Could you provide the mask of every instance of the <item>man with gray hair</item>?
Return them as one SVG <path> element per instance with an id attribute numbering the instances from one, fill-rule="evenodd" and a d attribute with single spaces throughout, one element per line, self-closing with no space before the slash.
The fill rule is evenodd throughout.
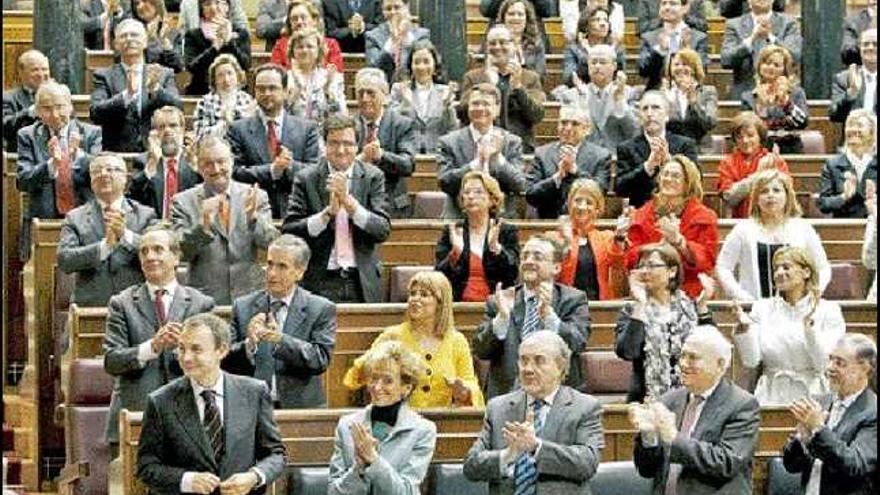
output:
<path id="1" fill-rule="evenodd" d="M 760 426 L 759 405 L 754 396 L 732 383 L 725 375 L 732 358 L 732 346 L 716 327 L 706 325 L 695 327 L 683 344 L 680 360 L 683 387 L 668 392 L 653 401 L 630 405 L 630 420 L 639 433 L 635 441 L 634 462 L 641 477 L 653 478 L 653 494 L 658 495 L 670 494 L 693 495 L 714 494 L 747 495 L 752 493 L 752 464 Z"/>
<path id="2" fill-rule="evenodd" d="M 864 109 L 877 115 L 878 109 L 878 100 L 876 96 L 877 84 L 877 31 L 876 27 L 861 32 L 856 53 L 859 58 L 860 64 L 852 63 L 845 69 L 835 75 L 832 81 L 831 92 L 831 103 L 828 109 L 828 114 L 831 121 L 845 123 L 849 114 L 855 109 Z"/>
<path id="3" fill-rule="evenodd" d="M 3 134 L 4 148 L 9 152 L 16 152 L 17 148 L 16 134 L 21 129 L 34 123 L 38 117 L 35 102 L 35 94 L 39 86 L 50 79 L 49 61 L 43 53 L 34 49 L 26 51 L 20 55 L 17 61 L 17 75 L 20 86 L 3 92 L 2 102 L 3 106 Z"/>
<path id="4" fill-rule="evenodd" d="M 234 342 L 223 366 L 230 372 L 255 377 L 269 384 L 271 395 L 275 404 L 284 409 L 319 407 L 327 407 L 321 375 L 328 369 L 335 343 L 336 321 L 336 306 L 330 301 L 298 286 L 308 266 L 311 250 L 303 239 L 290 234 L 283 234 L 269 245 L 267 257 L 267 287 L 235 299 L 233 304 L 231 329 Z"/>
<path id="5" fill-rule="evenodd" d="M 542 330 L 527 335 L 518 348 L 519 376 L 521 388 L 490 400 L 487 406 L 484 424 L 480 437 L 471 448 L 464 461 L 464 475 L 474 481 L 488 481 L 491 495 L 549 493 L 561 495 L 589 493 L 589 482 L 597 470 L 604 444 L 600 402 L 594 398 L 563 385 L 572 353 L 567 344 L 557 332 Z"/>
<path id="6" fill-rule="evenodd" d="M 825 374 L 834 393 L 816 398 L 805 397 L 793 403 L 789 409 L 797 422 L 796 430 L 783 449 L 783 461 L 787 471 L 801 474 L 801 481 L 807 495 L 872 494 L 876 492 L 877 460 L 877 396 L 869 386 L 871 378 L 876 378 L 877 344 L 864 334 L 850 333 L 840 338 L 830 355 Z"/>

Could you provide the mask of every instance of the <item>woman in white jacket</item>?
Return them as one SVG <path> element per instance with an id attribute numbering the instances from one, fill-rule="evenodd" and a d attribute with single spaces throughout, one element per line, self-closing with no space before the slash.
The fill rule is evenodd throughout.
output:
<path id="1" fill-rule="evenodd" d="M 823 292 L 831 278 L 831 268 L 819 236 L 811 224 L 800 217 L 801 211 L 797 202 L 791 176 L 774 169 L 756 173 L 751 191 L 751 218 L 739 222 L 726 237 L 717 260 L 716 276 L 729 298 L 747 302 L 774 295 L 775 291 L 772 263 L 774 253 L 783 246 L 792 246 L 804 248 L 817 267 L 819 294 Z"/>

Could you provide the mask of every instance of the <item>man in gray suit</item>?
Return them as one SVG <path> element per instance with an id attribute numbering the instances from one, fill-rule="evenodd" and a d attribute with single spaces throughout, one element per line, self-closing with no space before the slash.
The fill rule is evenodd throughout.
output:
<path id="1" fill-rule="evenodd" d="M 710 326 L 698 326 L 687 338 L 682 348 L 680 360 L 683 387 L 668 392 L 653 401 L 630 406 L 630 419 L 640 435 L 635 439 L 634 462 L 640 476 L 653 479 L 653 494 L 658 495 L 671 494 L 690 495 L 748 495 L 752 493 L 752 464 L 760 426 L 759 405 L 755 397 L 732 383 L 724 376 L 732 358 L 732 346 L 717 328 Z"/>
<path id="2" fill-rule="evenodd" d="M 771 11 L 772 0 L 748 0 L 751 11 L 736 18 L 727 20 L 721 50 L 721 61 L 722 67 L 733 70 L 734 78 L 728 99 L 740 100 L 742 93 L 754 88 L 755 62 L 760 51 L 766 46 L 774 44 L 783 46 L 790 52 L 796 64 L 800 63 L 802 39 L 798 22 L 790 16 Z"/>
<path id="3" fill-rule="evenodd" d="M 637 12 L 638 22 L 637 26 L 639 34 L 643 34 L 662 26 L 662 18 L 658 18 L 658 10 L 663 6 L 663 0 L 638 0 L 638 8 Z M 684 9 L 683 15 L 684 21 L 693 29 L 706 33 L 708 30 L 708 24 L 706 20 L 704 0 L 685 0 L 682 4 L 687 4 Z"/>
<path id="4" fill-rule="evenodd" d="M 267 256 L 267 287 L 236 299 L 233 304 L 231 329 L 234 343 L 223 367 L 229 371 L 264 380 L 269 386 L 274 403 L 285 409 L 327 406 L 321 377 L 328 368 L 335 343 L 336 321 L 336 308 L 333 303 L 298 286 L 308 266 L 311 253 L 306 241 L 285 233 L 270 244 Z"/>
<path id="5" fill-rule="evenodd" d="M 90 165 L 91 182 L 94 199 L 68 213 L 61 230 L 57 253 L 58 268 L 65 273 L 76 273 L 76 278 L 72 301 L 81 306 L 106 306 L 111 296 L 132 285 L 144 281 L 137 255 L 141 232 L 157 220 L 153 210 L 123 196 L 126 179 L 126 166 L 121 157 L 110 154 L 97 155 Z"/>
<path id="6" fill-rule="evenodd" d="M 233 159 L 229 146 L 220 138 L 209 136 L 202 139 L 198 154 L 198 169 L 205 182 L 173 197 L 171 220 L 174 229 L 181 237 L 183 259 L 189 262 L 189 284 L 214 298 L 217 304 L 229 305 L 234 298 L 257 289 L 265 283 L 265 274 L 257 259 L 257 250 L 266 248 L 279 233 L 272 223 L 268 195 L 256 185 L 249 186 L 232 180 Z"/>
<path id="7" fill-rule="evenodd" d="M 660 88 L 666 68 L 675 54 L 681 49 L 690 48 L 694 50 L 700 55 L 703 67 L 708 67 L 708 37 L 704 31 L 690 28 L 686 23 L 685 16 L 689 7 L 695 7 L 694 0 L 662 0 L 659 4 L 659 18 L 661 22 L 655 29 L 641 33 L 641 47 L 639 59 L 639 73 L 646 81 L 646 89 L 655 89 Z"/>
<path id="8" fill-rule="evenodd" d="M 859 42 L 863 31 L 870 28 L 877 29 L 877 0 L 869 0 L 861 4 L 866 6 L 846 17 L 844 21 L 840 52 L 842 61 L 845 65 L 865 63 L 859 51 Z"/>
<path id="9" fill-rule="evenodd" d="M 876 96 L 877 84 L 877 29 L 873 28 L 862 31 L 859 47 L 859 53 L 864 54 L 861 58 L 862 65 L 852 64 L 846 69 L 836 74 L 832 81 L 831 94 L 831 103 L 828 109 L 829 119 L 834 122 L 845 123 L 851 111 L 860 108 L 866 109 L 876 114 L 878 100 Z"/>
<path id="10" fill-rule="evenodd" d="M 384 189 L 385 181 L 383 172 L 372 165 L 357 160 L 356 121 L 349 116 L 332 116 L 325 121 L 324 132 L 327 157 L 317 165 L 299 173 L 295 179 L 289 207 L 282 230 L 305 239 L 312 251 L 312 256 L 303 279 L 302 286 L 335 302 L 380 302 L 382 298 L 380 280 L 382 267 L 377 254 L 377 247 L 389 237 L 391 227 L 387 211 L 388 199 Z"/>
<path id="11" fill-rule="evenodd" d="M 797 422 L 796 434 L 791 437 L 783 449 L 783 461 L 787 471 L 800 474 L 806 494 L 837 495 L 866 495 L 876 493 L 877 465 L 877 396 L 869 387 L 870 378 L 876 376 L 876 343 L 863 334 L 849 333 L 841 338 L 831 353 L 826 372 L 833 395 L 827 395 L 814 399 L 806 397 L 793 403 L 789 408 Z"/>
<path id="12" fill-rule="evenodd" d="M 537 211 L 540 218 L 555 219 L 560 215 L 567 213 L 566 206 L 567 197 L 572 184 L 577 178 L 590 178 L 596 181 L 604 191 L 608 191 L 612 156 L 609 151 L 587 141 L 591 126 L 587 109 L 571 105 L 566 105 L 560 108 L 558 127 L 558 140 L 539 147 L 535 152 L 535 161 L 528 173 L 526 199 Z"/>
<path id="13" fill-rule="evenodd" d="M 178 339 L 179 361 L 185 376 L 175 380 L 149 395 L 144 415 L 137 460 L 137 477 L 152 493 L 166 495 L 184 493 L 263 494 L 268 486 L 282 474 L 285 462 L 285 450 L 277 424 L 274 419 L 271 399 L 265 383 L 252 378 L 223 373 L 219 365 L 231 346 L 228 324 L 216 315 L 205 313 L 185 319 Z"/>
<path id="14" fill-rule="evenodd" d="M 365 33 L 366 57 L 367 66 L 380 69 L 385 75 L 387 83 L 394 81 L 404 74 L 404 65 L 410 56 L 413 45 L 418 41 L 425 40 L 430 40 L 430 30 L 413 24 L 409 6 L 410 0 L 382 0 L 382 10 L 385 21 Z"/>
<path id="15" fill-rule="evenodd" d="M 140 237 L 138 252 L 145 283 L 133 285 L 110 298 L 103 346 L 105 371 L 116 378 L 104 436 L 112 448 L 118 448 L 118 414 L 123 407 L 133 411 L 143 411 L 147 395 L 181 374 L 176 354 L 181 322 L 190 316 L 211 311 L 215 305 L 213 299 L 192 288 L 178 284 L 176 277 L 176 268 L 180 260 L 180 245 L 176 235 L 168 227 L 157 225 L 146 229 Z"/>
<path id="16" fill-rule="evenodd" d="M 489 375 L 486 387 L 486 396 L 490 398 L 506 393 L 515 388 L 518 370 L 518 350 L 520 342 L 528 335 L 538 330 L 550 330 L 560 335 L 570 350 L 571 359 L 565 375 L 565 384 L 574 388 L 583 387 L 583 375 L 580 365 L 579 353 L 584 351 L 590 330 L 590 317 L 586 294 L 579 290 L 553 282 L 559 272 L 563 256 L 562 245 L 556 238 L 545 234 L 537 234 L 528 240 L 520 253 L 520 270 L 522 284 L 503 290 L 499 282 L 494 295 L 487 300 L 485 315 L 472 344 L 474 353 L 478 358 L 490 361 Z"/>
<path id="17" fill-rule="evenodd" d="M 280 38 L 287 21 L 288 6 L 293 0 L 260 0 L 259 8 L 257 14 L 255 28 L 257 37 L 266 40 L 265 51 L 271 52 L 278 38 Z"/>
<path id="18" fill-rule="evenodd" d="M 4 149 L 9 152 L 17 152 L 17 142 L 16 135 L 19 130 L 34 123 L 37 117 L 37 111 L 35 103 L 35 94 L 39 86 L 50 79 L 50 71 L 48 58 L 38 50 L 32 49 L 21 54 L 17 61 L 17 75 L 21 85 L 8 91 L 4 91 L 2 99 L 3 111 L 3 133 Z"/>
<path id="19" fill-rule="evenodd" d="M 491 495 L 535 494 L 568 495 L 590 495 L 589 481 L 596 473 L 604 443 L 600 403 L 594 398 L 563 385 L 572 355 L 571 349 L 559 334 L 552 331 L 537 331 L 527 336 L 519 346 L 519 380 L 523 388 L 489 400 L 483 430 L 465 458 L 464 473 L 467 478 L 476 481 L 488 481 Z"/>
<path id="20" fill-rule="evenodd" d="M 471 170 L 479 170 L 487 173 L 497 180 L 506 197 L 503 216 L 508 217 L 516 217 L 515 197 L 524 191 L 525 183 L 523 172 L 522 143 L 520 138 L 508 131 L 494 125 L 499 109 L 500 93 L 496 87 L 488 83 L 475 85 L 468 93 L 468 104 L 467 108 L 469 125 L 446 134 L 440 138 L 438 153 L 438 177 L 441 190 L 447 194 L 443 216 L 450 219 L 462 218 L 462 214 L 457 204 L 462 177 Z"/>

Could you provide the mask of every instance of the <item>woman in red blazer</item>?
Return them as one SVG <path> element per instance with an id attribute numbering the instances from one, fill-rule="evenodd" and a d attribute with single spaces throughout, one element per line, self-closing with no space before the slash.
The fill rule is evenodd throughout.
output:
<path id="1" fill-rule="evenodd" d="M 288 7 L 285 26 L 282 30 L 282 35 L 276 42 L 271 55 L 270 61 L 287 69 L 291 68 L 288 56 L 290 35 L 295 32 L 306 29 L 316 29 L 321 33 L 325 33 L 324 21 L 319 9 L 309 0 L 293 0 Z M 325 47 L 323 65 L 325 66 L 334 65 L 339 74 L 344 74 L 344 64 L 341 49 L 338 41 L 333 38 L 324 36 Z"/>

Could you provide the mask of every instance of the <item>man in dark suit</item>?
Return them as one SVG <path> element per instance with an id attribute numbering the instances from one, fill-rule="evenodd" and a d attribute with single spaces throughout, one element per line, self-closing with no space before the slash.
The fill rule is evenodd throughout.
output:
<path id="1" fill-rule="evenodd" d="M 497 116 L 500 100 L 500 93 L 496 87 L 490 84 L 485 83 L 474 86 L 467 94 L 467 108 L 469 125 L 451 132 L 441 137 L 438 146 L 438 179 L 441 190 L 447 194 L 444 206 L 443 217 L 451 219 L 463 217 L 457 202 L 463 176 L 471 170 L 479 170 L 487 173 L 497 180 L 505 197 L 503 216 L 512 217 L 516 215 L 515 197 L 523 192 L 525 185 L 523 173 L 522 142 L 519 137 L 493 124 Z"/>
<path id="2" fill-rule="evenodd" d="M 143 23 L 133 19 L 125 19 L 116 26 L 114 46 L 121 60 L 108 68 L 97 70 L 93 75 L 93 88 L 91 96 L 90 117 L 92 122 L 101 126 L 103 131 L 105 149 L 120 152 L 145 152 L 147 139 L 150 129 L 150 119 L 156 109 L 169 105 L 183 107 L 172 70 L 157 64 L 146 64 L 144 55 L 147 44 L 147 37 Z"/>
<path id="3" fill-rule="evenodd" d="M 572 353 L 562 336 L 552 331 L 536 331 L 524 338 L 518 349 L 520 366 L 518 374 L 522 388 L 490 400 L 487 406 L 483 429 L 465 458 L 464 475 L 473 481 L 489 481 L 489 494 L 502 495 L 545 493 L 557 495 L 579 495 L 590 493 L 589 481 L 596 473 L 604 444 L 600 403 L 594 398 L 563 385 Z"/>
<path id="4" fill-rule="evenodd" d="M 662 0 L 659 5 L 659 18 L 661 22 L 654 28 L 641 34 L 641 47 L 639 61 L 639 75 L 646 79 L 646 89 L 656 89 L 660 87 L 667 67 L 674 55 L 681 49 L 690 48 L 694 50 L 700 55 L 703 67 L 708 67 L 708 37 L 704 31 L 690 27 L 686 24 L 685 15 L 689 8 L 694 9 L 697 5 L 694 0 Z"/>
<path id="5" fill-rule="evenodd" d="M 366 56 L 367 66 L 380 69 L 385 75 L 386 81 L 393 82 L 401 76 L 406 77 L 404 65 L 411 55 L 413 45 L 417 42 L 430 40 L 430 30 L 413 23 L 409 5 L 410 0 L 382 0 L 383 16 L 385 20 L 374 29 L 365 32 Z"/>
<path id="6" fill-rule="evenodd" d="M 255 95 L 259 108 L 256 115 L 236 121 L 229 127 L 228 135 L 235 159 L 233 179 L 248 184 L 259 184 L 269 195 L 273 218 L 283 218 L 288 201 L 295 174 L 319 160 L 319 136 L 315 122 L 291 115 L 284 108 L 287 86 L 287 72 L 275 64 L 265 64 L 255 70 Z"/>
<path id="7" fill-rule="evenodd" d="M 828 109 L 828 114 L 831 121 L 845 123 L 850 112 L 858 108 L 863 108 L 876 113 L 878 100 L 876 95 L 877 85 L 877 28 L 872 28 L 862 32 L 858 51 L 865 56 L 860 57 L 861 65 L 852 64 L 846 69 L 836 74 L 832 82 L 831 95 L 831 103 Z"/>
<path id="8" fill-rule="evenodd" d="M 566 205 L 569 190 L 573 182 L 579 178 L 590 178 L 596 181 L 605 192 L 609 186 L 612 155 L 607 150 L 591 143 L 587 139 L 591 125 L 587 109 L 571 105 L 560 107 L 558 130 L 558 141 L 539 147 L 535 152 L 535 160 L 527 176 L 527 186 L 526 199 L 537 211 L 540 218 L 554 219 L 567 212 Z"/>
<path id="9" fill-rule="evenodd" d="M 672 390 L 646 404 L 635 404 L 630 407 L 630 419 L 640 435 L 635 439 L 634 462 L 640 476 L 653 479 L 653 494 L 660 495 L 672 493 L 694 495 L 726 494 L 731 495 L 748 495 L 752 493 L 752 464 L 760 427 L 759 405 L 755 397 L 732 383 L 724 376 L 732 357 L 732 344 L 713 326 L 698 326 L 687 338 L 682 348 L 680 362 L 683 387 Z"/>
<path id="10" fill-rule="evenodd" d="M 841 46 L 841 57 L 845 66 L 864 63 L 863 56 L 859 51 L 859 46 L 862 32 L 870 28 L 877 29 L 877 0 L 868 0 L 865 8 L 861 9 L 857 12 L 847 17 L 844 22 Z"/>
<path id="11" fill-rule="evenodd" d="M 3 133 L 4 149 L 9 152 L 17 152 L 17 140 L 16 136 L 19 130 L 34 123 L 37 118 L 37 110 L 35 104 L 35 94 L 40 85 L 49 80 L 50 76 L 49 62 L 45 55 L 37 50 L 28 50 L 19 57 L 17 63 L 17 73 L 20 86 L 4 92 L 2 97 L 3 111 Z"/>
<path id="12" fill-rule="evenodd" d="M 190 164 L 184 144 L 185 116 L 179 108 L 172 106 L 165 106 L 155 111 L 152 117 L 152 128 L 148 140 L 148 151 L 134 158 L 134 170 L 127 195 L 145 205 L 153 207 L 158 217 L 168 221 L 173 197 L 178 192 L 186 190 L 202 182 L 202 178 L 195 169 L 195 164 Z"/>
<path id="13" fill-rule="evenodd" d="M 877 396 L 869 387 L 869 379 L 875 376 L 877 352 L 875 343 L 864 334 L 848 333 L 841 338 L 831 353 L 826 372 L 833 394 L 814 399 L 807 396 L 795 402 L 788 408 L 797 422 L 796 432 L 788 441 L 783 450 L 783 461 L 787 471 L 801 474 L 801 480 L 807 494 L 836 495 L 866 495 L 876 493 L 877 465 Z"/>
<path id="14" fill-rule="evenodd" d="M 390 223 L 387 211 L 388 199 L 384 189 L 385 179 L 381 170 L 356 159 L 357 150 L 356 123 L 353 118 L 345 116 L 331 116 L 324 124 L 324 137 L 326 145 L 326 158 L 317 165 L 300 172 L 295 178 L 288 211 L 282 230 L 305 239 L 312 251 L 312 256 L 301 285 L 335 302 L 379 302 L 383 299 L 380 285 L 381 267 L 376 248 L 390 235 Z"/>
<path id="15" fill-rule="evenodd" d="M 790 16 L 770 11 L 772 0 L 748 0 L 752 11 L 736 18 L 727 20 L 721 50 L 721 63 L 724 68 L 732 69 L 734 74 L 733 84 L 728 99 L 739 100 L 743 92 L 753 89 L 755 84 L 755 62 L 760 51 L 766 46 L 775 44 L 785 47 L 791 54 L 795 63 L 799 64 L 801 56 L 802 39 L 798 22 Z"/>
<path id="16" fill-rule="evenodd" d="M 335 343 L 336 321 L 336 308 L 333 303 L 298 286 L 308 266 L 311 253 L 306 241 L 285 233 L 270 244 L 267 256 L 267 284 L 265 288 L 238 298 L 233 303 L 231 328 L 233 345 L 223 367 L 229 371 L 261 379 L 268 384 L 275 404 L 284 409 L 298 408 L 325 407 L 326 403 L 322 378 L 329 365 Z"/>
<path id="17" fill-rule="evenodd" d="M 586 295 L 580 290 L 554 283 L 563 258 L 562 246 L 552 236 L 536 235 L 530 238 L 520 252 L 520 271 L 522 284 L 502 290 L 500 284 L 486 302 L 486 313 L 473 342 L 473 353 L 481 359 L 490 360 L 489 378 L 486 386 L 486 396 L 491 398 L 508 392 L 516 387 L 518 350 L 522 339 L 536 330 L 551 330 L 562 337 L 571 352 L 571 357 L 564 384 L 576 388 L 583 387 L 583 376 L 578 355 L 585 349 L 590 330 L 590 318 Z"/>
<path id="18" fill-rule="evenodd" d="M 637 28 L 640 35 L 661 27 L 663 23 L 662 14 L 658 17 L 658 12 L 663 6 L 663 0 L 639 0 L 637 13 L 638 21 Z M 704 0 L 684 0 L 681 4 L 686 4 L 682 13 L 684 22 L 689 26 L 694 29 L 704 33 L 708 32 L 708 24 L 706 20 L 704 8 Z"/>
<path id="19" fill-rule="evenodd" d="M 120 157 L 110 154 L 101 154 L 90 163 L 91 182 L 94 199 L 85 204 L 70 211 L 66 216 L 60 235 L 57 254 L 58 268 L 65 273 L 76 273 L 76 280 L 72 301 L 81 306 L 106 306 L 111 296 L 132 285 L 144 281 L 137 254 L 141 231 L 156 221 L 154 210 L 123 196 L 126 179 L 126 165 Z"/>
<path id="20" fill-rule="evenodd" d="M 728 19 L 741 16 L 749 11 L 749 0 L 718 0 L 718 6 L 719 14 Z M 784 12 L 787 0 L 772 0 L 772 10 L 776 12 Z"/>
<path id="21" fill-rule="evenodd" d="M 416 141 L 413 129 L 413 121 L 386 106 L 389 88 L 381 70 L 373 68 L 365 68 L 358 71 L 355 81 L 355 88 L 358 104 L 357 131 L 360 161 L 374 165 L 385 174 L 385 191 L 389 198 L 389 213 L 392 218 L 408 218 L 410 214 L 410 203 L 405 178 L 411 176 L 414 170 L 414 160 Z"/>
<path id="22" fill-rule="evenodd" d="M 270 484 L 282 474 L 285 462 L 285 450 L 275 419 L 268 389 L 262 381 L 222 372 L 219 364 L 230 348 L 229 324 L 213 314 L 206 313 L 185 319 L 178 339 L 179 361 L 185 376 L 175 380 L 149 395 L 144 415 L 138 452 L 137 477 L 154 494 L 201 493 L 263 494 Z"/>
<path id="23" fill-rule="evenodd" d="M 181 322 L 190 316 L 211 311 L 215 305 L 213 299 L 192 288 L 177 283 L 176 270 L 180 260 L 180 245 L 176 235 L 168 227 L 156 225 L 148 228 L 141 234 L 138 252 L 145 283 L 133 285 L 111 297 L 108 306 L 107 322 L 103 346 L 105 371 L 116 379 L 107 420 L 105 439 L 113 448 L 118 448 L 118 414 L 123 407 L 132 411 L 143 411 L 147 395 L 181 374 L 176 354 Z"/>
<path id="24" fill-rule="evenodd" d="M 277 40 L 281 35 L 282 31 L 286 25 L 287 18 L 288 6 L 293 0 L 260 0 L 259 7 L 256 19 L 255 29 L 257 38 L 266 39 L 265 51 L 270 52 L 272 51 Z"/>
<path id="25" fill-rule="evenodd" d="M 92 197 L 89 175 L 89 163 L 93 155 L 101 151 L 102 144 L 101 129 L 96 126 L 69 119 L 72 109 L 70 90 L 66 86 L 50 81 L 42 85 L 37 91 L 35 107 L 40 120 L 19 130 L 17 137 L 18 159 L 16 165 L 16 185 L 18 190 L 28 194 L 28 209 L 22 219 L 20 254 L 22 260 L 29 258 L 31 220 L 35 218 L 50 219 L 61 218 L 76 206 L 84 204 Z"/>
<path id="26" fill-rule="evenodd" d="M 373 29 L 384 21 L 381 8 L 381 0 L 323 0 L 324 23 L 327 35 L 339 41 L 343 53 L 365 53 L 365 32 Z"/>
<path id="27" fill-rule="evenodd" d="M 642 125 L 643 133 L 619 145 L 617 149 L 617 175 L 615 191 L 618 196 L 628 198 L 631 206 L 640 207 L 652 197 L 661 165 L 673 155 L 682 154 L 697 163 L 698 148 L 696 142 L 692 139 L 667 132 L 665 128 L 669 114 L 669 103 L 665 96 L 657 90 L 650 90 L 645 92 L 639 103 L 639 117 Z"/>

